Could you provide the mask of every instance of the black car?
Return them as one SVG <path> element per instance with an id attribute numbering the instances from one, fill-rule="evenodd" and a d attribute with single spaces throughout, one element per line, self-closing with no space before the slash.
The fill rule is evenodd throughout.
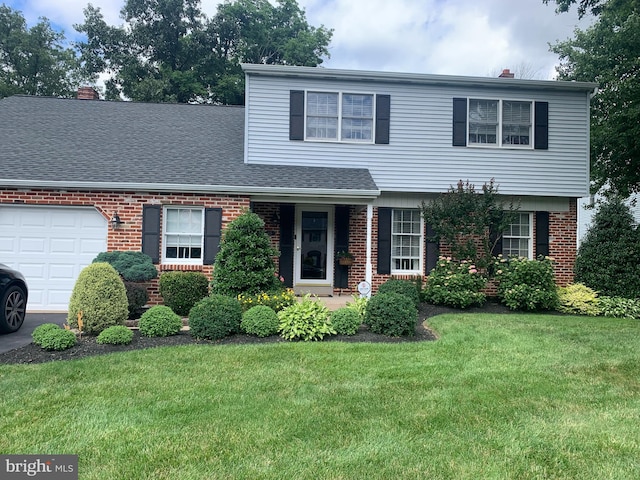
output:
<path id="1" fill-rule="evenodd" d="M 21 273 L 10 268 L 3 264 L 0 264 L 0 333 L 11 333 L 17 331 L 22 325 L 25 319 L 28 291 L 25 279 Z"/>

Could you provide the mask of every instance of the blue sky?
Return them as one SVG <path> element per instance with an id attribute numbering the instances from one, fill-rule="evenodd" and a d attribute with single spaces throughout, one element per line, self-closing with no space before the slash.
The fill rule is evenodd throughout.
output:
<path id="1" fill-rule="evenodd" d="M 331 46 L 331 58 L 324 63 L 325 67 L 369 70 L 480 76 L 494 76 L 506 67 L 529 78 L 548 79 L 553 77 L 558 60 L 556 55 L 549 52 L 548 44 L 571 37 L 576 26 L 584 28 L 591 19 L 578 23 L 575 7 L 568 13 L 557 15 L 553 5 L 544 5 L 542 0 L 298 0 L 299 5 L 305 9 L 309 24 L 316 26 L 322 25 L 335 30 Z M 41 16 L 47 17 L 55 27 L 63 30 L 68 40 L 78 36 L 72 26 L 83 21 L 83 9 L 89 2 L 85 0 L 1 0 L 13 9 L 22 11 L 30 26 Z M 90 0 L 94 6 L 100 7 L 108 24 L 122 24 L 119 14 L 124 0 Z M 213 15 L 220 0 L 204 0 L 200 4 L 207 15 Z"/>

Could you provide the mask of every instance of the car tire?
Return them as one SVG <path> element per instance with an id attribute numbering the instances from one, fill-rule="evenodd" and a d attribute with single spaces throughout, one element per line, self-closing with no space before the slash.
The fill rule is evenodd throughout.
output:
<path id="1" fill-rule="evenodd" d="M 12 333 L 20 329 L 25 319 L 27 299 L 26 292 L 20 287 L 15 285 L 8 288 L 1 300 L 0 307 L 0 333 Z"/>

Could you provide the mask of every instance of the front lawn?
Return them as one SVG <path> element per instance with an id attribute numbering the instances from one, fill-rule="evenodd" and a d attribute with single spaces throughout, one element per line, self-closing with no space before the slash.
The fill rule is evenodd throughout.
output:
<path id="1" fill-rule="evenodd" d="M 449 314 L 431 318 L 429 324 L 441 337 L 435 342 L 384 344 L 324 342 L 229 346 L 201 345 L 161 348 L 37 365 L 0 365 L 0 453 L 43 454 L 79 454 L 81 479 L 401 479 L 571 478 L 623 479 L 640 478 L 640 322 L 631 320 L 543 315 Z"/>

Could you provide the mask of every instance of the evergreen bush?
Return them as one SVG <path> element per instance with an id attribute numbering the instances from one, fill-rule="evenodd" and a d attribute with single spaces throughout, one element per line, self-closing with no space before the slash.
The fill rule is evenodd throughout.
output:
<path id="1" fill-rule="evenodd" d="M 61 329 L 60 327 L 53 323 L 45 323 L 37 327 L 36 327 L 32 333 L 32 337 L 33 343 L 39 346 L 42 346 L 42 340 L 47 333 L 53 330 Z"/>
<path id="2" fill-rule="evenodd" d="M 96 339 L 97 344 L 125 345 L 130 344 L 133 338 L 133 333 L 130 329 L 125 326 L 121 325 L 115 325 L 107 328 L 100 333 Z"/>
<path id="3" fill-rule="evenodd" d="M 558 305 L 557 310 L 563 313 L 581 315 L 597 316 L 603 314 L 599 305 L 597 292 L 582 284 L 578 283 L 558 288 Z"/>
<path id="4" fill-rule="evenodd" d="M 193 306 L 209 294 L 209 283 L 207 277 L 201 272 L 195 272 L 172 271 L 162 273 L 159 280 L 159 288 L 164 304 L 170 308 L 178 315 L 186 317 Z"/>
<path id="5" fill-rule="evenodd" d="M 134 282 L 125 281 L 124 284 L 128 302 L 128 319 L 135 319 L 140 317 L 148 300 L 148 294 L 145 286 Z"/>
<path id="6" fill-rule="evenodd" d="M 415 282 L 407 280 L 397 279 L 391 278 L 378 287 L 378 293 L 398 293 L 407 296 L 414 304 L 418 308 L 420 304 L 420 293 L 417 288 Z"/>
<path id="7" fill-rule="evenodd" d="M 276 312 L 270 307 L 263 305 L 257 305 L 244 312 L 241 323 L 241 329 L 246 333 L 260 337 L 267 337 L 278 333 L 279 320 Z"/>
<path id="8" fill-rule="evenodd" d="M 141 335 L 149 337 L 164 337 L 178 334 L 183 327 L 183 323 L 181 317 L 175 313 L 172 309 L 167 306 L 160 305 L 156 305 L 147 310 L 140 318 L 138 324 L 139 330 Z"/>
<path id="9" fill-rule="evenodd" d="M 192 308 L 189 314 L 189 322 L 190 332 L 194 337 L 214 340 L 218 340 L 239 332 L 242 318 L 242 309 L 239 301 L 235 298 L 217 294 L 214 294 L 201 300 Z"/>
<path id="10" fill-rule="evenodd" d="M 122 277 L 124 281 L 131 282 L 146 282 L 157 277 L 158 273 L 156 267 L 153 265 L 151 257 L 141 252 L 131 251 L 114 251 L 110 252 L 101 252 L 93 261 L 94 263 L 99 262 L 105 262 L 111 264 Z"/>
<path id="11" fill-rule="evenodd" d="M 114 325 L 123 325 L 128 317 L 128 303 L 125 288 L 120 276 L 109 263 L 91 263 L 81 271 L 72 292 L 69 305 L 67 321 L 68 325 L 73 328 L 78 328 L 78 313 L 82 311 L 83 332 L 96 335 L 108 327 Z"/>
<path id="12" fill-rule="evenodd" d="M 295 340 L 312 341 L 322 340 L 324 336 L 336 333 L 332 326 L 327 307 L 322 302 L 312 299 L 308 293 L 302 300 L 278 312 L 279 326 L 279 330 L 282 337 L 287 340 Z"/>
<path id="13" fill-rule="evenodd" d="M 361 315 L 359 313 L 355 308 L 344 307 L 332 312 L 330 316 L 331 323 L 337 334 L 344 335 L 354 335 L 357 333 L 362 321 Z"/>
<path id="14" fill-rule="evenodd" d="M 418 317 L 418 312 L 414 304 L 407 296 L 396 293 L 378 293 L 371 298 L 368 302 L 365 315 L 365 322 L 370 328 L 372 332 L 391 336 L 411 336 L 415 335 L 415 330 Z"/>
<path id="15" fill-rule="evenodd" d="M 39 344 L 43 349 L 51 351 L 59 351 L 66 350 L 72 347 L 77 343 L 75 332 L 57 327 L 54 329 L 50 329 L 41 334 L 39 338 L 40 342 Z"/>

